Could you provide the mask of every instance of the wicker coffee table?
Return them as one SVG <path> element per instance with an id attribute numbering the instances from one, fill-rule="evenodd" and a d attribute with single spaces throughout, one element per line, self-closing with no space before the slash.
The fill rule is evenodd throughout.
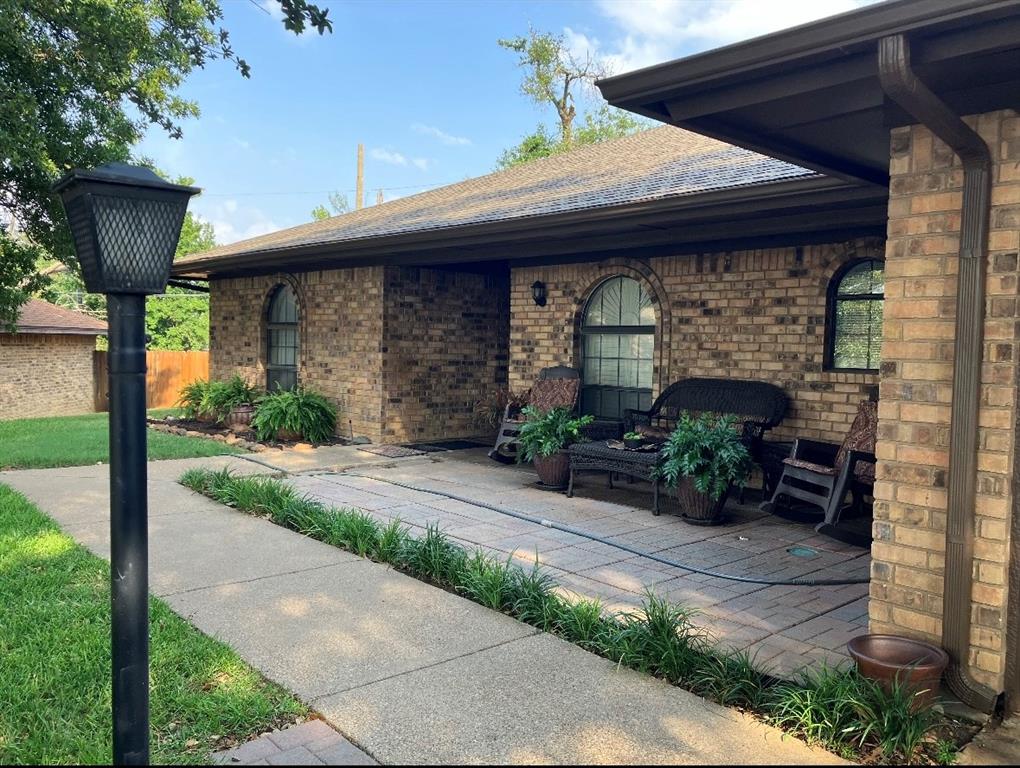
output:
<path id="1" fill-rule="evenodd" d="M 653 486 L 653 515 L 659 515 L 659 484 L 653 473 L 659 458 L 659 453 L 655 450 L 628 449 L 611 447 L 604 441 L 573 444 L 569 449 L 570 467 L 570 476 L 566 495 L 572 498 L 575 474 L 580 471 L 600 471 L 609 473 L 609 488 L 613 488 L 613 472 L 635 478 L 651 482 Z"/>

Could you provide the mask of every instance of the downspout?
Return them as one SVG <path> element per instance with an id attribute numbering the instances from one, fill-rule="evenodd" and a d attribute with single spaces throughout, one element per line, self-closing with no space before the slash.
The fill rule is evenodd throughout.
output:
<path id="1" fill-rule="evenodd" d="M 952 659 L 945 679 L 951 691 L 968 705 L 985 712 L 993 712 L 999 697 L 996 692 L 973 679 L 968 669 L 970 638 L 979 403 L 985 302 L 985 278 L 991 183 L 991 156 L 986 142 L 918 78 L 911 67 L 909 41 L 902 34 L 880 38 L 878 50 L 880 81 L 885 94 L 948 145 L 960 157 L 964 169 L 959 254 L 948 482 L 948 496 L 943 603 L 942 644 Z"/>

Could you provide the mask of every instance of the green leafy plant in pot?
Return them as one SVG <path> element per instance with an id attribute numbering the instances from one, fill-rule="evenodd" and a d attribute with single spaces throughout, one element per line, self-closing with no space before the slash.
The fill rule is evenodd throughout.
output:
<path id="1" fill-rule="evenodd" d="M 684 411 L 660 450 L 660 458 L 655 475 L 676 494 L 685 520 L 694 524 L 710 525 L 722 522 L 722 510 L 731 487 L 735 485 L 743 486 L 752 468 L 752 460 L 748 449 L 742 441 L 735 417 L 709 414 L 694 416 Z"/>
<path id="2" fill-rule="evenodd" d="M 574 443 L 585 440 L 579 431 L 595 419 L 589 415 L 574 417 L 569 409 L 560 407 L 544 412 L 531 405 L 521 410 L 527 421 L 521 426 L 518 440 L 520 447 L 517 456 L 519 462 L 532 461 L 543 485 L 555 488 L 564 488 L 569 480 L 569 458 L 565 449 Z"/>
<path id="3" fill-rule="evenodd" d="M 292 389 L 283 389 L 264 395 L 257 400 L 251 424 L 260 441 L 304 438 L 314 443 L 323 443 L 334 435 L 337 419 L 337 408 L 321 394 L 299 387 Z"/>

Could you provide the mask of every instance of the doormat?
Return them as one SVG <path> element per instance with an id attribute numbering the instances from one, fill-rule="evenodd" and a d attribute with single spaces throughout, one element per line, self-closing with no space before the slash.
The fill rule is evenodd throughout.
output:
<path id="1" fill-rule="evenodd" d="M 425 451 L 403 446 L 395 445 L 373 445 L 358 446 L 357 450 L 390 458 L 398 458 L 425 455 Z"/>
<path id="2" fill-rule="evenodd" d="M 476 441 L 457 439 L 452 440 L 425 443 L 408 444 L 406 448 L 428 453 L 437 452 L 469 449 L 489 446 L 490 442 L 483 443 Z"/>

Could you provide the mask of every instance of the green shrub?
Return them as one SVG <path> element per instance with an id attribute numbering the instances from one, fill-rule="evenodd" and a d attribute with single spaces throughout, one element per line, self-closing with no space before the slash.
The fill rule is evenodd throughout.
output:
<path id="1" fill-rule="evenodd" d="M 281 389 L 264 395 L 257 400 L 252 425 L 260 441 L 273 440 L 282 429 L 301 434 L 304 438 L 316 443 L 324 442 L 334 434 L 337 420 L 337 408 L 321 394 L 298 387 L 290 390 Z"/>
<path id="2" fill-rule="evenodd" d="M 690 477 L 698 491 L 718 500 L 732 484 L 743 485 L 752 469 L 752 459 L 735 426 L 737 421 L 729 415 L 721 417 L 706 413 L 695 417 L 684 411 L 678 420 L 676 427 L 660 449 L 660 463 L 656 469 L 656 475 L 670 487 L 676 487 L 682 478 Z"/>
<path id="3" fill-rule="evenodd" d="M 183 414 L 188 419 L 208 418 L 221 423 L 236 406 L 255 403 L 261 392 L 238 375 L 234 375 L 229 381 L 216 381 L 196 380 L 182 388 L 177 404 L 182 408 Z"/>
<path id="4" fill-rule="evenodd" d="M 533 406 L 527 406 L 522 411 L 527 420 L 521 427 L 518 438 L 519 445 L 518 460 L 522 462 L 531 461 L 536 457 L 548 457 L 572 444 L 584 440 L 579 429 L 593 422 L 594 417 L 590 415 L 573 417 L 570 409 L 561 407 L 545 412 L 539 410 Z"/>
<path id="5" fill-rule="evenodd" d="M 185 418 L 194 420 L 205 416 L 206 412 L 204 408 L 208 402 L 210 382 L 203 380 L 195 380 L 184 386 L 180 391 L 180 395 L 176 404 L 180 407 Z"/>

